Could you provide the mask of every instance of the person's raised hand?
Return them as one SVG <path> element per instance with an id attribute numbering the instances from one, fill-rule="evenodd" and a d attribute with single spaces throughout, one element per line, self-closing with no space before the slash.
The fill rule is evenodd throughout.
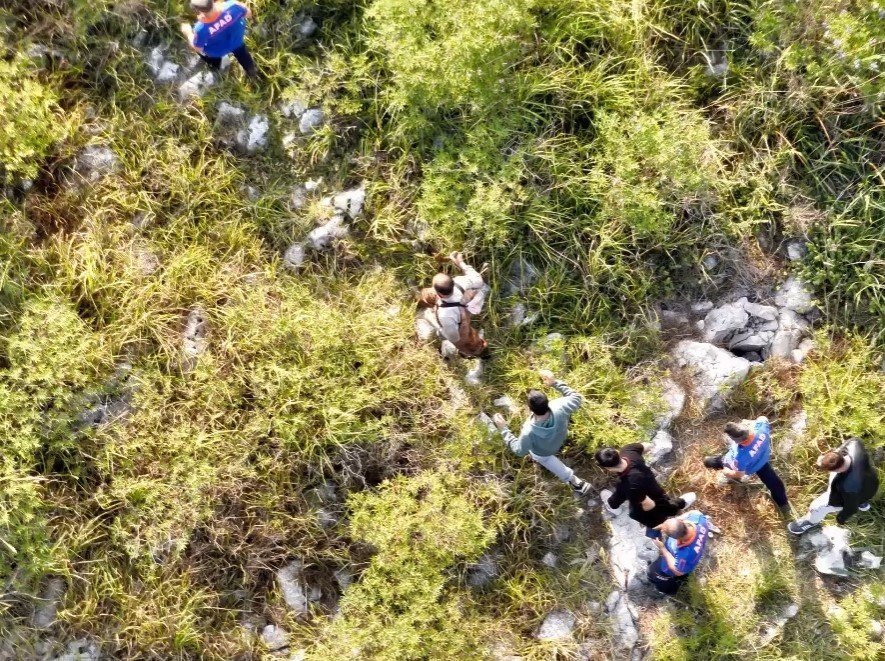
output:
<path id="1" fill-rule="evenodd" d="M 544 369 L 546 370 L 540 370 L 538 373 L 543 383 L 547 386 L 552 386 L 555 382 L 555 376 L 552 371 Z"/>
<path id="2" fill-rule="evenodd" d="M 461 267 L 464 262 L 463 255 L 460 251 L 456 251 L 449 254 L 449 259 L 457 266 Z"/>
<path id="3" fill-rule="evenodd" d="M 507 427 L 507 423 L 502 414 L 497 413 L 493 416 L 492 420 L 495 425 L 499 430 L 503 430 Z"/>
<path id="4" fill-rule="evenodd" d="M 654 539 L 653 541 L 655 545 L 660 551 L 664 551 L 666 547 L 665 546 L 664 542 L 660 539 Z"/>

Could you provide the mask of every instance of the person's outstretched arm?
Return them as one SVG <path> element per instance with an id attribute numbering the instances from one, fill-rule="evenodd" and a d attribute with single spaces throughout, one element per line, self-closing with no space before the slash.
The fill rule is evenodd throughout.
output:
<path id="1" fill-rule="evenodd" d="M 522 434 L 517 438 L 511 431 L 502 415 L 499 413 L 494 415 L 493 421 L 500 432 L 505 442 L 513 453 L 521 457 L 528 455 L 530 451 L 528 435 Z"/>
<path id="2" fill-rule="evenodd" d="M 562 381 L 557 380 L 553 382 L 552 387 L 565 396 L 565 401 L 561 410 L 568 414 L 574 413 L 581 405 L 583 401 L 582 395 L 576 391 L 572 389 Z"/>
<path id="3" fill-rule="evenodd" d="M 456 266 L 462 270 L 464 279 L 462 285 L 465 290 L 465 296 L 471 290 L 480 290 L 485 284 L 481 274 L 464 260 L 463 255 L 459 252 L 455 252 L 450 255 L 450 259 Z"/>
<path id="4" fill-rule="evenodd" d="M 246 10 L 245 19 L 250 19 L 253 17 L 253 13 L 250 7 L 245 4 L 246 3 L 241 2 L 237 2 L 235 3 Z"/>

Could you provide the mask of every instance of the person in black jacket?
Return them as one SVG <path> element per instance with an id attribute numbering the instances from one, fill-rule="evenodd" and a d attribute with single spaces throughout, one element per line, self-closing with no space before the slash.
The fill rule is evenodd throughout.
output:
<path id="1" fill-rule="evenodd" d="M 843 524 L 858 511 L 866 511 L 870 508 L 869 501 L 876 495 L 879 485 L 878 475 L 860 439 L 852 438 L 835 451 L 828 451 L 819 457 L 816 464 L 819 469 L 831 472 L 828 490 L 813 501 L 806 516 L 790 523 L 787 528 L 793 534 L 800 535 L 816 526 L 830 513 L 836 513 L 837 524 Z"/>
<path id="2" fill-rule="evenodd" d="M 692 492 L 675 499 L 669 497 L 657 481 L 651 469 L 646 464 L 643 457 L 645 448 L 640 442 L 624 446 L 620 451 L 613 448 L 604 448 L 596 452 L 595 457 L 600 466 L 610 472 L 617 474 L 619 478 L 613 493 L 606 499 L 603 494 L 603 501 L 613 510 L 617 509 L 625 502 L 629 502 L 629 516 L 646 527 L 646 536 L 653 539 L 661 538 L 661 534 L 656 528 L 669 518 L 674 516 L 681 510 L 695 502 L 697 496 Z"/>

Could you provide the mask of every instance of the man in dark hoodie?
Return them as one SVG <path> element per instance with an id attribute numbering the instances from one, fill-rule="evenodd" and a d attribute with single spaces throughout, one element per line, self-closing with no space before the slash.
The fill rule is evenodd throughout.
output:
<path id="1" fill-rule="evenodd" d="M 640 442 L 623 446 L 620 451 L 613 448 L 604 448 L 596 452 L 595 457 L 599 465 L 606 470 L 617 475 L 619 479 L 614 491 L 607 499 L 603 491 L 603 501 L 613 510 L 617 509 L 625 502 L 629 502 L 629 516 L 646 527 L 646 536 L 653 539 L 660 539 L 661 533 L 656 528 L 683 509 L 696 502 L 696 494 L 688 493 L 674 499 L 668 496 L 658 482 L 651 469 L 646 464 L 643 457 L 645 448 Z"/>
<path id="2" fill-rule="evenodd" d="M 818 458 L 816 465 L 820 470 L 830 472 L 829 485 L 827 491 L 812 501 L 806 516 L 790 523 L 787 528 L 793 534 L 800 535 L 818 525 L 829 513 L 836 513 L 837 524 L 843 524 L 858 511 L 866 511 L 870 509 L 869 501 L 877 494 L 879 486 L 879 478 L 861 441 L 853 437 L 835 451 L 828 451 Z"/>

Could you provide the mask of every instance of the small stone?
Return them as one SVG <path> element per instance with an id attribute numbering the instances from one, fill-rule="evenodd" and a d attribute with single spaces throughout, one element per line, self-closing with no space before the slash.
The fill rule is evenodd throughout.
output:
<path id="1" fill-rule="evenodd" d="M 265 149 L 268 143 L 269 121 L 267 117 L 262 115 L 257 115 L 251 118 L 247 127 L 239 131 L 237 135 L 237 145 L 248 154 L 253 155 Z"/>
<path id="2" fill-rule="evenodd" d="M 361 184 L 360 186 L 337 194 L 331 198 L 331 204 L 335 209 L 348 215 L 351 219 L 355 219 L 361 216 L 366 196 L 365 184 Z"/>
<path id="3" fill-rule="evenodd" d="M 465 382 L 469 385 L 476 387 L 480 386 L 482 382 L 482 377 L 484 369 L 484 362 L 480 359 L 475 359 L 475 365 L 465 374 Z"/>
<path id="4" fill-rule="evenodd" d="M 727 341 L 737 332 L 747 327 L 749 320 L 749 315 L 742 305 L 733 303 L 711 310 L 704 319 L 704 341 L 715 343 L 723 343 Z"/>
<path id="5" fill-rule="evenodd" d="M 304 263 L 306 255 L 306 250 L 304 244 L 300 243 L 293 243 L 285 252 L 283 256 L 284 265 L 291 270 L 298 270 Z"/>
<path id="6" fill-rule="evenodd" d="M 304 189 L 309 193 L 317 191 L 322 183 L 322 178 L 314 180 L 313 179 L 306 181 L 304 185 Z"/>
<path id="7" fill-rule="evenodd" d="M 353 574 L 349 567 L 342 567 L 342 568 L 335 570 L 333 574 L 341 592 L 343 593 L 352 585 L 354 578 Z"/>
<path id="8" fill-rule="evenodd" d="M 722 50 L 712 50 L 704 53 L 706 64 L 706 72 L 709 77 L 722 77 L 729 71 L 729 64 L 726 51 Z"/>
<path id="9" fill-rule="evenodd" d="M 76 172 L 88 182 L 94 183 L 103 177 L 117 172 L 119 168 L 119 161 L 116 155 L 109 147 L 101 145 L 90 145 L 83 149 L 77 156 L 74 168 Z"/>
<path id="10" fill-rule="evenodd" d="M 33 626 L 38 629 L 49 629 L 56 621 L 56 617 L 59 603 L 66 588 L 66 583 L 61 577 L 52 577 L 47 582 L 40 596 L 40 602 L 34 613 L 32 620 Z"/>
<path id="11" fill-rule="evenodd" d="M 873 640 L 877 641 L 881 641 L 883 639 L 883 635 L 885 635 L 885 630 L 881 621 L 876 620 L 872 620 L 870 624 L 870 636 Z"/>
<path id="12" fill-rule="evenodd" d="M 787 243 L 787 255 L 789 260 L 794 261 L 800 261 L 807 255 L 808 251 L 806 243 L 801 240 L 792 240 Z"/>
<path id="13" fill-rule="evenodd" d="M 315 107 L 304 112 L 301 116 L 299 123 L 299 130 L 304 135 L 309 135 L 314 133 L 325 123 L 325 116 L 322 110 Z"/>
<path id="14" fill-rule="evenodd" d="M 553 539 L 556 544 L 562 544 L 569 541 L 573 535 L 573 531 L 569 526 L 562 524 L 558 524 L 554 527 L 553 534 Z"/>
<path id="15" fill-rule="evenodd" d="M 216 84 L 216 80 L 215 75 L 211 72 L 198 72 L 185 81 L 179 86 L 179 97 L 182 102 L 201 97 L 212 87 Z"/>
<path id="16" fill-rule="evenodd" d="M 798 349 L 799 344 L 801 340 L 801 330 L 780 329 L 775 333 L 768 348 L 767 352 L 770 357 L 789 358 L 794 350 Z"/>
<path id="17" fill-rule="evenodd" d="M 809 353 L 815 349 L 816 345 L 815 341 L 809 337 L 800 342 L 798 347 L 791 352 L 791 358 L 795 364 L 801 364 L 805 360 Z"/>
<path id="18" fill-rule="evenodd" d="M 874 555 L 874 554 L 868 551 L 863 551 L 861 554 L 859 559 L 856 564 L 859 567 L 867 569 L 877 569 L 881 566 L 882 557 Z"/>
<path id="19" fill-rule="evenodd" d="M 778 307 L 787 308 L 801 314 L 806 314 L 815 308 L 813 295 L 809 287 L 799 278 L 792 276 L 786 280 L 784 284 L 778 289 L 775 295 L 775 302 Z"/>
<path id="20" fill-rule="evenodd" d="M 307 109 L 306 103 L 298 99 L 295 99 L 283 105 L 280 109 L 282 115 L 288 119 L 300 119 Z"/>
<path id="21" fill-rule="evenodd" d="M 166 61 L 161 66 L 155 77 L 156 82 L 162 84 L 168 84 L 174 82 L 178 77 L 180 70 L 180 66 L 177 64 L 172 62 Z"/>
<path id="22" fill-rule="evenodd" d="M 288 647 L 289 644 L 287 632 L 282 627 L 278 627 L 274 625 L 266 625 L 262 631 L 261 636 L 263 642 L 270 651 L 276 651 Z"/>
<path id="23" fill-rule="evenodd" d="M 246 124 L 246 113 L 244 109 L 232 105 L 225 101 L 221 101 L 218 106 L 216 116 L 216 128 L 221 129 L 238 129 Z"/>
<path id="24" fill-rule="evenodd" d="M 199 306 L 190 310 L 183 333 L 183 350 L 186 357 L 191 358 L 195 358 L 200 355 L 206 350 L 207 346 L 206 336 L 207 332 L 207 318 L 205 313 Z"/>
<path id="25" fill-rule="evenodd" d="M 646 458 L 647 465 L 653 465 L 667 457 L 672 452 L 674 444 L 674 439 L 667 431 L 659 430 L 652 439 L 652 448 Z"/>
<path id="26" fill-rule="evenodd" d="M 496 556 L 492 553 L 486 552 L 478 559 L 477 563 L 469 568 L 467 572 L 466 583 L 473 588 L 481 588 L 485 587 L 495 579 L 499 575 L 499 570 Z"/>
<path id="27" fill-rule="evenodd" d="M 669 428 L 673 422 L 680 416 L 684 408 L 686 397 L 686 393 L 676 382 L 669 378 L 664 378 L 662 382 L 663 389 L 662 396 L 666 409 L 657 415 L 655 419 L 657 426 L 661 429 Z"/>
<path id="28" fill-rule="evenodd" d="M 314 19 L 310 16 L 303 16 L 296 27 L 299 37 L 306 39 L 310 38 L 318 30 L 318 26 Z"/>
<path id="29" fill-rule="evenodd" d="M 691 309 L 693 313 L 698 314 L 705 314 L 714 308 L 714 304 L 710 301 L 701 301 L 691 305 Z"/>
<path id="30" fill-rule="evenodd" d="M 719 265 L 720 261 L 719 256 L 712 254 L 707 256 L 702 260 L 702 264 L 706 270 L 713 270 Z"/>
<path id="31" fill-rule="evenodd" d="M 289 203 L 289 208 L 293 210 L 299 210 L 304 208 L 308 204 L 307 191 L 302 185 L 296 185 L 291 192 Z"/>
<path id="32" fill-rule="evenodd" d="M 509 413 L 513 414 L 519 412 L 519 408 L 513 401 L 509 396 L 504 395 L 504 396 L 499 397 L 492 402 L 497 407 L 506 409 Z"/>
<path id="33" fill-rule="evenodd" d="M 558 559 L 556 555 L 551 552 L 547 552 L 543 557 L 541 561 L 544 565 L 550 568 L 556 568 Z"/>
<path id="34" fill-rule="evenodd" d="M 300 560 L 295 560 L 285 567 L 278 570 L 276 576 L 278 585 L 287 606 L 298 615 L 301 616 L 308 614 L 308 597 L 302 581 L 303 564 Z"/>
<path id="35" fill-rule="evenodd" d="M 308 241 L 315 250 L 325 250 L 332 246 L 334 240 L 346 237 L 350 230 L 344 222 L 344 216 L 338 213 L 323 225 L 312 230 L 308 235 Z"/>
<path id="36" fill-rule="evenodd" d="M 574 615 L 568 611 L 564 610 L 555 610 L 547 615 L 542 624 L 536 637 L 540 640 L 564 640 L 572 637 L 574 628 L 576 623 L 576 619 Z"/>

